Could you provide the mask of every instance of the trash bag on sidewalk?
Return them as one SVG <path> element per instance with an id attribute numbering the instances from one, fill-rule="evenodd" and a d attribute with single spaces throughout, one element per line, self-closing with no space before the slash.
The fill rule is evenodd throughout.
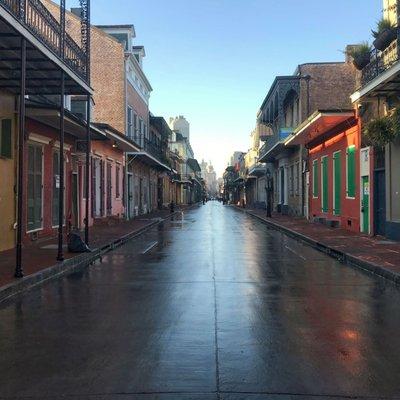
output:
<path id="1" fill-rule="evenodd" d="M 80 253 L 91 252 L 90 248 L 88 247 L 77 233 L 71 233 L 69 234 L 68 243 L 68 251 L 72 253 Z"/>

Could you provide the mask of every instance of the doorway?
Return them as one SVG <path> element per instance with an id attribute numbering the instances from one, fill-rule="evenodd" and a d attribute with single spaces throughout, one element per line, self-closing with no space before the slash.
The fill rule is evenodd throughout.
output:
<path id="1" fill-rule="evenodd" d="M 128 211 L 127 209 L 128 217 L 129 218 L 133 218 L 134 216 L 134 201 L 133 190 L 134 186 L 133 181 L 133 175 L 130 173 L 128 173 L 127 178 L 127 203 Z"/>
<path id="2" fill-rule="evenodd" d="M 75 171 L 72 175 L 72 217 L 71 221 L 72 225 L 72 229 L 79 229 L 79 198 L 79 184 L 78 175 Z"/>
<path id="3" fill-rule="evenodd" d="M 386 211 L 386 198 L 385 171 L 384 169 L 374 170 L 374 220 L 375 234 L 380 235 L 385 235 Z"/>
<path id="4" fill-rule="evenodd" d="M 106 188 L 107 198 L 107 216 L 111 216 L 112 214 L 112 165 L 109 163 L 107 163 L 107 175 L 106 180 L 107 184 Z"/>
<path id="5" fill-rule="evenodd" d="M 369 198 L 370 194 L 369 189 L 369 178 L 368 176 L 364 176 L 363 175 L 362 180 L 361 206 L 362 218 L 362 232 L 366 234 L 370 233 L 369 232 L 369 207 L 370 209 L 369 202 L 370 204 Z"/>

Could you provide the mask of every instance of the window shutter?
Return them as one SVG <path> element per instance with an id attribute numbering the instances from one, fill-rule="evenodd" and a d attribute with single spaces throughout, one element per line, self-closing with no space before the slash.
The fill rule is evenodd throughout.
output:
<path id="1" fill-rule="evenodd" d="M 355 168 L 356 164 L 355 155 L 355 150 L 356 152 L 355 146 L 352 146 L 347 149 L 347 197 L 354 198 L 355 196 Z"/>
<path id="2" fill-rule="evenodd" d="M 11 119 L 3 119 L 1 122 L 1 128 L 0 149 L 0 156 L 7 158 L 12 158 L 12 123 Z"/>

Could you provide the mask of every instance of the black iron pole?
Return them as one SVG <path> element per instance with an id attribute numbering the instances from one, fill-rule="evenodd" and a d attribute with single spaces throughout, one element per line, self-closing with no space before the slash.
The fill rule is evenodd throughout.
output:
<path id="1" fill-rule="evenodd" d="M 91 151 L 90 128 L 90 115 L 91 107 L 90 103 L 91 101 L 91 97 L 88 93 L 87 98 L 87 124 L 86 129 L 87 127 L 86 134 L 86 168 L 85 173 L 86 191 L 85 195 L 86 199 L 85 210 L 85 241 L 86 245 L 89 245 L 89 197 L 90 189 L 89 191 L 90 181 L 90 155 Z"/>
<path id="2" fill-rule="evenodd" d="M 63 235 L 64 231 L 63 227 L 64 223 L 64 193 L 65 189 L 64 174 L 64 131 L 65 125 L 64 121 L 65 111 L 65 78 L 64 71 L 61 70 L 60 85 L 60 135 L 59 139 L 60 143 L 59 156 L 59 203 L 58 218 L 59 222 L 58 233 L 58 248 L 57 261 L 64 261 L 63 246 Z M 60 44 L 60 53 L 63 60 L 64 57 L 65 35 L 65 0 L 61 0 L 60 5 L 60 23 L 61 27 Z"/>
<path id="3" fill-rule="evenodd" d="M 24 276 L 22 264 L 22 244 L 23 222 L 23 207 L 24 187 L 23 183 L 24 175 L 24 164 L 25 142 L 25 103 L 26 81 L 26 42 L 25 38 L 21 38 L 21 66 L 20 83 L 21 85 L 20 90 L 19 113 L 19 125 L 18 148 L 18 185 L 17 218 L 17 232 L 16 255 L 16 259 L 15 278 L 21 278 Z"/>
<path id="4" fill-rule="evenodd" d="M 64 73 L 65 72 L 61 71 L 61 80 L 60 103 L 60 135 L 59 164 L 59 210 L 58 216 L 59 220 L 58 237 L 58 250 L 57 261 L 64 261 L 63 246 L 63 235 L 64 231 L 63 227 L 64 223 L 64 192 L 65 188 L 64 175 L 64 120 L 65 112 L 64 107 L 65 99 L 64 101 L 65 91 L 65 78 Z"/>

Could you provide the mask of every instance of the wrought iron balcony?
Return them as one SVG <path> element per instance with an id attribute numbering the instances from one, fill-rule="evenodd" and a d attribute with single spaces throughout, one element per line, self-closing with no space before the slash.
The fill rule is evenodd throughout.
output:
<path id="1" fill-rule="evenodd" d="M 293 132 L 294 128 L 280 128 L 279 132 L 276 132 L 273 136 L 269 136 L 267 140 L 264 144 L 259 151 L 259 157 L 260 161 L 265 162 L 265 157 L 273 148 L 277 148 L 278 143 L 279 144 L 283 144 L 284 140 Z"/>
<path id="2" fill-rule="evenodd" d="M 362 69 L 362 86 L 366 85 L 374 79 L 392 67 L 399 59 L 398 43 L 398 39 L 396 39 L 382 52 L 375 49 L 371 52 L 371 60 L 369 64 Z"/>
<path id="3" fill-rule="evenodd" d="M 11 14 L 14 18 L 34 35 L 44 45 L 67 65 L 74 73 L 87 82 L 89 79 L 89 73 L 88 58 L 86 52 L 66 33 L 62 32 L 61 24 L 58 21 L 42 3 L 40 0 L 0 0 L 0 6 Z"/>
<path id="4" fill-rule="evenodd" d="M 170 165 L 167 155 L 167 148 L 158 143 L 156 143 L 143 136 L 142 134 L 136 134 L 128 137 L 132 140 L 143 150 L 155 158 L 162 163 L 166 165 Z"/>

